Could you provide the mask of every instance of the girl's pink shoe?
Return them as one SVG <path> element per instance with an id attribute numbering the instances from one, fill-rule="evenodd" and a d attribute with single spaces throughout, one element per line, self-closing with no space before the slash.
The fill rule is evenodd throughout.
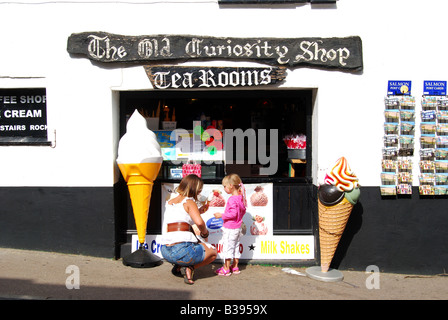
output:
<path id="1" fill-rule="evenodd" d="M 230 271 L 232 274 L 240 274 L 240 271 L 238 267 L 234 268 L 231 268 Z"/>
<path id="2" fill-rule="evenodd" d="M 226 270 L 224 267 L 220 267 L 222 268 L 217 269 L 215 273 L 221 276 L 230 276 L 231 274 L 230 270 Z"/>

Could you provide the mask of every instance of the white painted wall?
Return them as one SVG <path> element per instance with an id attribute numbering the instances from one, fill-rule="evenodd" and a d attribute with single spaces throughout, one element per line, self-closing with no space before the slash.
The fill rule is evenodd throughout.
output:
<path id="1" fill-rule="evenodd" d="M 115 180 L 114 161 L 116 156 L 118 103 L 116 90 L 152 89 L 142 67 L 112 68 L 91 62 L 87 59 L 70 57 L 66 50 L 67 40 L 71 33 L 90 31 L 103 31 L 125 35 L 186 34 L 225 37 L 341 37 L 359 35 L 363 42 L 364 71 L 359 74 L 301 68 L 290 70 L 282 88 L 317 88 L 315 107 L 313 152 L 315 184 L 322 179 L 326 168 L 331 167 L 340 156 L 345 156 L 364 187 L 380 185 L 384 100 L 388 80 L 412 80 L 412 93 L 418 100 L 416 112 L 420 111 L 419 101 L 423 91 L 423 80 L 448 80 L 448 68 L 445 55 L 447 49 L 445 15 L 448 4 L 442 0 L 379 0 L 375 1 L 341 0 L 334 6 L 313 6 L 306 4 L 279 6 L 219 6 L 216 1 L 152 1 L 114 2 L 110 1 L 80 2 L 41 2 L 37 0 L 29 2 L 0 1 L 0 88 L 31 87 L 47 87 L 47 111 L 50 141 L 56 138 L 56 147 L 0 146 L 0 186 L 112 186 Z M 191 65 L 255 65 L 251 63 L 223 62 L 190 62 Z"/>

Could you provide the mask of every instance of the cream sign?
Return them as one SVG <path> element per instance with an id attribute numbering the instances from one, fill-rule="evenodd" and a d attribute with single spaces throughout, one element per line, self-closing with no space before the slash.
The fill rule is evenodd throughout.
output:
<path id="1" fill-rule="evenodd" d="M 241 259 L 252 260 L 270 260 L 274 259 L 281 260 L 314 259 L 314 236 L 309 235 L 293 236 L 295 235 L 283 236 L 274 235 L 273 228 L 273 185 L 269 183 L 263 183 L 259 184 L 245 184 L 248 204 L 246 213 L 243 219 L 243 235 L 240 246 Z M 210 207 L 206 213 L 201 215 L 206 224 L 210 234 L 208 240 L 209 245 L 215 247 L 218 253 L 218 259 L 222 258 L 223 247 L 222 234 L 222 220 L 214 218 L 214 212 L 223 212 L 229 195 L 226 194 L 223 187 L 219 184 L 212 185 L 206 184 L 203 188 L 202 194 L 207 197 L 211 195 Z M 161 257 L 160 248 L 160 239 L 161 235 L 146 235 L 146 245 L 148 250 Z M 172 184 L 164 183 L 162 186 L 162 212 L 164 211 L 165 201 L 172 196 L 177 184 Z M 132 248 L 133 251 L 138 249 L 138 241 L 137 236 L 133 236 Z"/>

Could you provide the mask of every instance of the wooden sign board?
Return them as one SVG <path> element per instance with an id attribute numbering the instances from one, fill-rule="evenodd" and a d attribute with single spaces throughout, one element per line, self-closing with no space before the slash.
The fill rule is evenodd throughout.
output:
<path id="1" fill-rule="evenodd" d="M 238 87 L 246 87 L 269 85 L 275 84 L 284 80 L 286 76 L 286 68 L 282 67 L 253 68 L 239 67 L 202 67 L 162 66 L 149 66 L 143 66 L 152 84 L 155 89 L 183 89 L 202 88 L 206 89 L 211 88 Z"/>
<path id="2" fill-rule="evenodd" d="M 76 54 L 83 55 L 92 60 L 109 63 L 185 60 L 224 60 L 255 61 L 272 65 L 294 67 L 302 66 L 329 69 L 359 71 L 363 69 L 362 52 L 362 43 L 360 37 L 356 36 L 341 38 L 248 38 L 220 38 L 204 36 L 168 35 L 126 36 L 101 32 L 84 32 L 71 35 L 68 39 L 67 50 L 70 54 Z"/>

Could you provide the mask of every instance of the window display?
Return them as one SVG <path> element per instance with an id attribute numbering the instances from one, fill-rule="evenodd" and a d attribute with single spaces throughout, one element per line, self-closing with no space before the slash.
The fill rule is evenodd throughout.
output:
<path id="1" fill-rule="evenodd" d="M 299 178 L 309 176 L 311 171 L 308 165 L 311 159 L 305 160 L 310 144 L 305 145 L 305 141 L 311 133 L 310 113 L 311 91 L 296 91 L 282 90 L 276 91 L 254 90 L 241 92 L 218 91 L 214 92 L 207 91 L 146 92 L 123 93 L 122 101 L 125 120 L 133 110 L 138 109 L 146 119 L 148 127 L 155 132 L 161 145 L 164 162 L 161 173 L 165 179 L 180 179 L 182 175 L 182 164 L 177 162 L 195 161 L 198 165 L 202 165 L 202 178 L 222 178 L 227 171 L 237 173 L 242 177 Z M 298 137 L 301 142 L 297 149 L 287 145 L 282 138 L 287 136 Z M 171 136 L 174 130 L 178 133 L 176 142 L 171 141 Z M 301 152 L 300 154 L 291 156 L 291 151 Z M 222 165 L 218 168 L 211 168 L 218 163 Z M 209 174 L 204 174 L 204 170 L 210 170 Z M 215 147 L 220 144 L 220 148 Z"/>

